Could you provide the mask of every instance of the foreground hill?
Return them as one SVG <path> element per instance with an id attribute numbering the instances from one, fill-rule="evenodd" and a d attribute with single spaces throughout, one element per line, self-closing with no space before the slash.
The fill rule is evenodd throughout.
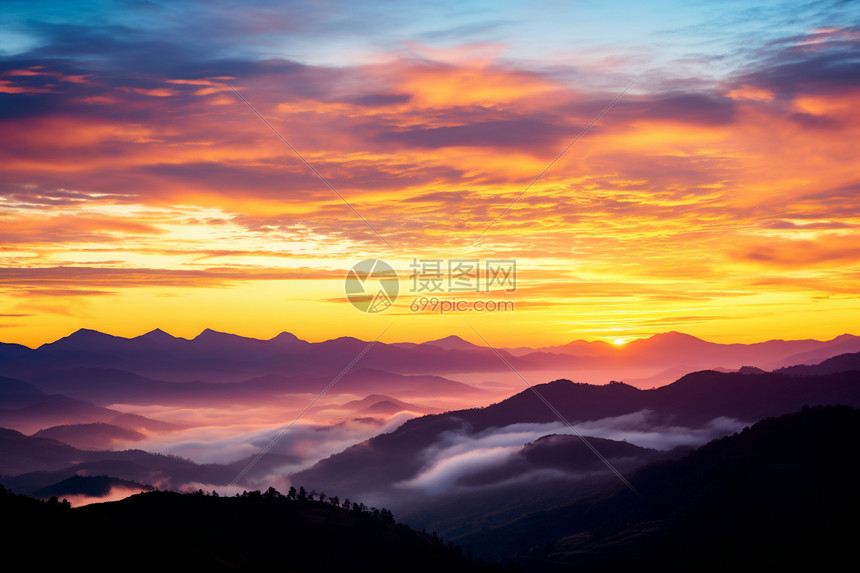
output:
<path id="1" fill-rule="evenodd" d="M 482 572 L 501 571 L 495 566 L 471 560 L 436 537 L 421 533 L 395 522 L 390 512 L 360 507 L 346 509 L 327 502 L 289 499 L 272 489 L 265 493 L 255 492 L 231 498 L 168 492 L 142 493 L 117 502 L 90 505 L 74 509 L 55 501 L 47 503 L 9 493 L 0 487 L 0 510 L 4 516 L 1 527 L 6 562 L 24 562 L 38 555 L 40 567 L 70 568 L 77 565 L 96 570 L 132 569 L 137 570 L 221 570 L 315 572 L 320 571 L 367 571 L 388 572 L 415 571 Z"/>
<path id="2" fill-rule="evenodd" d="M 691 570 L 779 569 L 809 566 L 819 570 L 834 569 L 853 558 L 854 523 L 860 507 L 860 496 L 856 488 L 856 470 L 860 465 L 860 410 L 838 406 L 809 408 L 793 414 L 765 420 L 737 434 L 710 443 L 677 460 L 657 462 L 640 469 L 629 478 L 639 495 L 619 485 L 571 503 L 492 526 L 458 540 L 478 553 L 513 559 L 534 571 Z"/>

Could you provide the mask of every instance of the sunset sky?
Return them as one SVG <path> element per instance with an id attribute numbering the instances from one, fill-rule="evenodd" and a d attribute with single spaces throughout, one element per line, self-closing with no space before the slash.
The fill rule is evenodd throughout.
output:
<path id="1" fill-rule="evenodd" d="M 751 342 L 777 338 L 829 338 L 847 332 L 860 335 L 860 2 L 707 2 L 537 2 L 254 2 L 3 2 L 0 33 L 0 341 L 38 346 L 84 327 L 129 337 L 157 328 L 191 338 L 206 327 L 264 339 L 286 330 L 312 342 L 345 335 L 373 340 L 388 326 L 382 341 L 422 341 L 454 334 L 499 346 L 562 344 L 577 338 L 622 341 L 675 329 L 717 342 Z M 434 293 L 438 297 L 515 302 L 515 312 L 413 313 L 410 270 L 412 260 L 517 260 L 516 292 Z M 377 258 L 390 262 L 400 277 L 400 295 L 393 307 L 376 315 L 359 312 L 345 299 L 344 278 L 355 262 Z M 343 201 L 232 91 L 227 82 L 342 195 Z M 619 95 L 618 100 L 557 162 L 550 164 Z"/>

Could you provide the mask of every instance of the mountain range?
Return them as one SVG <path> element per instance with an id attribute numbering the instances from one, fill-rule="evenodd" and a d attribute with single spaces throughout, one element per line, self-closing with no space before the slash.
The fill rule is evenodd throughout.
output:
<path id="1" fill-rule="evenodd" d="M 461 441 L 472 440 L 476 442 L 520 425 L 557 425 L 571 433 L 576 427 L 591 428 L 607 427 L 618 433 L 640 434 L 670 428 L 677 433 L 690 435 L 712 428 L 718 432 L 722 423 L 726 429 L 736 429 L 770 416 L 785 414 L 809 405 L 845 404 L 860 408 L 860 352 L 839 360 L 852 364 L 854 369 L 838 373 L 801 376 L 776 373 L 748 374 L 705 371 L 688 374 L 672 384 L 655 389 L 643 390 L 621 383 L 602 385 L 580 384 L 562 380 L 536 386 L 487 407 L 454 411 L 411 419 L 392 432 L 380 435 L 338 453 L 295 475 L 293 479 L 354 495 L 393 494 L 399 484 L 414 478 L 428 465 L 428 453 L 443 447 L 457 435 Z M 493 473 L 499 482 L 507 476 L 500 466 L 494 466 Z M 557 412 L 574 425 L 569 428 L 559 423 Z M 556 411 L 549 409 L 544 400 L 552 405 Z M 826 363 L 821 370 L 830 370 Z"/>
<path id="2" fill-rule="evenodd" d="M 104 475 L 141 484 L 147 487 L 155 485 L 166 488 L 178 488 L 184 484 L 197 483 L 227 484 L 254 459 L 256 475 L 265 475 L 281 467 L 296 462 L 294 458 L 277 454 L 267 454 L 258 459 L 256 455 L 234 461 L 228 464 L 199 464 L 184 458 L 138 450 L 83 450 L 50 438 L 24 435 L 19 432 L 0 428 L 0 482 L 15 491 L 34 495 L 42 489 L 54 486 L 75 476 Z"/>
<path id="3" fill-rule="evenodd" d="M 285 332 L 265 341 L 206 329 L 193 339 L 177 338 L 158 329 L 134 338 L 124 338 L 82 328 L 68 336 L 33 349 L 18 344 L 0 343 L 0 359 L 3 375 L 28 379 L 58 370 L 81 367 L 125 370 L 143 376 L 174 382 L 201 380 L 212 382 L 240 382 L 266 374 L 327 376 L 339 372 L 370 343 L 346 336 L 311 344 Z M 721 368 L 736 369 L 744 365 L 755 366 L 768 370 L 798 364 L 816 363 L 839 354 L 860 351 L 860 337 L 845 334 L 828 341 L 806 340 L 785 341 L 777 340 L 751 344 L 717 344 L 676 332 L 669 332 L 633 341 L 621 346 L 599 341 L 574 341 L 565 345 L 537 348 L 493 349 L 471 343 L 455 336 L 422 343 L 374 343 L 361 360 L 361 368 L 400 374 L 439 374 L 505 372 L 509 367 L 498 358 L 497 350 L 512 367 L 524 371 L 544 371 L 549 369 L 588 370 L 614 369 L 618 373 L 640 369 L 680 368 L 686 371 Z"/>
<path id="4" fill-rule="evenodd" d="M 319 405 L 332 416 L 376 426 L 403 413 L 416 418 L 346 449 L 334 442 L 335 453 L 292 477 L 358 495 L 392 495 L 410 484 L 432 465 L 428 452 L 447 447 L 446 438 L 470 442 L 459 447 L 477 451 L 503 429 L 520 424 L 537 424 L 533 434 L 506 448 L 522 447 L 552 433 L 570 433 L 571 428 L 549 427 L 559 419 L 541 400 L 551 403 L 564 418 L 593 432 L 592 438 L 618 441 L 645 434 L 673 435 L 674 443 L 653 443 L 661 452 L 678 445 L 690 447 L 766 417 L 793 411 L 804 405 L 831 404 L 858 405 L 855 370 L 860 370 L 858 352 L 828 358 L 818 365 L 789 366 L 772 373 L 748 364 L 735 373 L 708 370 L 688 374 L 668 385 L 645 390 L 623 383 L 597 385 L 558 380 L 516 393 L 486 407 L 449 410 L 442 414 L 431 398 L 445 396 L 461 403 L 479 403 L 505 390 L 470 385 L 432 373 L 403 373 L 369 367 L 391 359 L 386 367 L 395 370 L 411 363 L 419 371 L 434 363 L 438 370 L 450 370 L 469 359 L 474 367 L 485 368 L 489 358 L 507 368 L 493 350 L 453 337 L 422 343 L 377 343 L 364 358 L 377 351 L 376 360 L 340 372 L 329 402 Z M 26 475 L 31 491 L 89 469 L 86 465 L 99 461 L 114 477 L 145 483 L 181 483 L 180 477 L 214 483 L 241 468 L 248 455 L 205 465 L 207 471 L 183 471 L 174 475 L 162 465 L 147 463 L 133 469 L 113 468 L 102 452 L 125 447 L 156 435 L 168 435 L 211 422 L 169 422 L 131 412 L 127 409 L 184 408 L 288 407 L 290 396 L 311 395 L 330 382 L 332 367 L 369 343 L 346 337 L 312 344 L 285 332 L 269 340 L 258 340 L 207 330 L 189 341 L 156 330 L 133 339 L 82 329 L 69 336 L 36 349 L 0 343 L 1 372 L 27 373 L 27 380 L 0 377 L 0 427 L 55 440 L 91 453 L 56 457 L 63 462 L 39 466 L 37 455 L 24 462 L 9 457 L 0 470 L 6 476 Z M 545 356 L 611 360 L 616 364 L 679 360 L 746 360 L 757 354 L 765 360 L 851 347 L 860 339 L 846 334 L 830 341 L 774 341 L 750 345 L 718 345 L 678 333 L 665 333 L 617 347 L 601 342 L 575 341 L 563 347 L 500 350 L 505 359 L 522 367 Z M 567 477 L 570 467 L 538 468 L 523 451 L 509 453 L 492 465 L 479 465 L 448 480 L 448 485 L 497 484 L 534 474 L 553 475 L 550 468 Z M 184 372 L 214 369 L 221 369 L 219 381 L 178 381 Z M 272 455 L 259 471 L 302 462 L 286 450 Z M 173 372 L 163 381 L 116 366 Z M 293 366 L 283 373 L 269 371 L 270 365 Z M 637 463 L 654 454 L 630 456 Z M 326 362 L 329 374 L 316 372 Z M 54 472 L 50 478 L 32 472 Z M 252 377 L 226 381 L 239 374 Z"/>
<path id="5" fill-rule="evenodd" d="M 802 499 L 797 513 L 813 520 L 835 515 L 833 495 L 846 495 L 843 465 L 828 465 L 800 435 L 805 427 L 827 454 L 856 445 L 856 409 L 860 407 L 860 338 L 845 334 L 830 341 L 772 341 L 748 345 L 720 345 L 672 332 L 620 345 L 580 341 L 557 347 L 493 349 L 453 337 L 421 343 L 373 343 L 345 337 L 312 344 L 286 333 L 265 341 L 206 330 L 190 341 L 157 330 L 131 339 L 84 330 L 36 349 L 0 342 L 0 483 L 14 491 L 40 497 L 69 497 L 76 505 L 154 490 L 245 489 L 271 484 L 306 484 L 311 489 L 393 508 L 409 525 L 443 534 L 479 554 L 535 571 L 627 567 L 634 561 L 664 567 L 675 538 L 686 543 L 677 563 L 691 566 L 694 548 L 713 553 L 717 546 L 697 536 L 719 537 L 718 526 L 697 524 L 698 518 L 740 530 L 768 547 L 756 557 L 772 556 L 779 538 L 797 539 L 782 526 L 790 520 L 776 500 Z M 107 510 L 92 509 L 100 524 L 117 518 L 127 525 L 132 512 L 170 511 L 193 502 L 150 493 Z M 815 490 L 807 493 L 793 477 L 768 500 L 762 475 L 773 480 L 782 467 L 796 471 Z M 314 523 L 343 523 L 343 514 L 321 506 L 308 513 Z M 739 501 L 753 495 L 763 500 L 750 515 L 729 497 L 735 482 Z M 739 536 L 728 536 L 730 562 L 748 556 Z M 232 564 L 234 557 L 197 545 L 195 550 Z M 645 376 L 627 384 L 608 377 L 614 371 Z M 524 382 L 554 372 L 572 374 L 532 385 Z M 776 528 L 771 536 L 746 527 L 746 522 Z M 614 381 L 603 384 L 582 382 L 596 372 Z M 795 529 L 827 547 L 827 536 L 817 536 L 798 525 Z M 809 472 L 817 466 L 838 475 L 829 480 Z M 666 384 L 642 385 L 680 371 L 684 372 Z M 775 526 L 760 515 L 772 509 L 779 518 Z M 741 523 L 721 512 L 722 504 L 736 512 Z M 650 501 L 640 506 L 633 489 Z M 791 442 L 806 449 L 790 452 Z M 815 488 L 833 489 L 823 496 Z"/>
<path id="6" fill-rule="evenodd" d="M 845 565 L 853 557 L 851 524 L 860 506 L 853 478 L 860 450 L 860 410 L 844 406 L 818 406 L 763 421 L 675 458 L 649 463 L 628 474 L 629 485 L 614 483 L 530 511 L 506 512 L 495 506 L 484 507 L 484 522 L 454 538 L 473 554 L 504 563 L 511 571 L 548 572 L 647 570 L 673 571 L 803 567 L 831 569 Z M 405 570 L 502 571 L 501 567 L 468 558 L 439 539 L 395 522 L 389 511 L 355 504 L 345 510 L 337 497 L 332 502 L 296 500 L 271 489 L 227 497 L 210 494 L 145 493 L 117 502 L 73 509 L 53 498 L 48 503 L 17 495 L 0 486 L 0 505 L 5 519 L 0 527 L 10 557 L 30 555 L 49 539 L 53 550 L 43 563 L 81 563 L 80 548 L 96 537 L 103 549 L 86 553 L 86 562 L 99 568 L 148 548 L 134 563 L 149 567 L 161 562 L 214 569 L 316 571 L 346 568 L 385 571 Z M 528 446 L 531 457 L 552 459 L 560 451 L 588 463 L 588 455 L 575 438 L 551 436 Z M 104 486 L 108 477 L 67 479 L 74 490 Z M 630 446 L 612 445 L 621 453 Z M 65 490 L 47 487 L 44 494 Z"/>
<path id="7" fill-rule="evenodd" d="M 617 571 L 635 569 L 669 571 L 750 569 L 802 568 L 835 569 L 852 560 L 852 524 L 860 507 L 853 476 L 860 460 L 860 409 L 835 406 L 809 408 L 777 418 L 768 418 L 736 434 L 711 442 L 679 459 L 657 462 L 638 469 L 628 477 L 636 493 L 619 483 L 572 501 L 490 525 L 456 540 L 479 554 L 490 554 L 533 571 Z"/>

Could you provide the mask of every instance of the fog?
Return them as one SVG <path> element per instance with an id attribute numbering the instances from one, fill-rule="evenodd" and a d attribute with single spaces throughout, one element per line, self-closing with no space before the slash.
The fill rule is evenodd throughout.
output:
<path id="1" fill-rule="evenodd" d="M 387 418 L 362 417 L 330 423 L 325 423 L 312 419 L 300 420 L 284 431 L 292 420 L 256 425 L 246 424 L 203 426 L 154 435 L 134 443 L 133 447 L 183 457 L 198 463 L 213 463 L 226 464 L 258 454 L 275 442 L 267 453 L 294 457 L 296 461 L 282 469 L 287 473 L 297 471 L 357 443 L 379 434 L 391 431 L 407 420 L 421 414 L 403 410 Z"/>
<path id="2" fill-rule="evenodd" d="M 713 439 L 735 433 L 751 423 L 723 416 L 712 419 L 704 426 L 695 428 L 662 424 L 654 412 L 646 409 L 637 412 L 621 416 L 604 418 L 599 420 L 576 423 L 575 428 L 583 435 L 628 442 L 643 447 L 661 450 L 669 450 L 678 446 L 699 446 Z"/>
<path id="3" fill-rule="evenodd" d="M 470 488 L 456 483 L 466 476 L 503 469 L 526 444 L 552 434 L 578 435 L 571 428 L 560 422 L 547 423 L 515 424 L 499 428 L 492 428 L 473 434 L 465 427 L 455 431 L 444 432 L 438 441 L 421 452 L 424 463 L 423 469 L 412 478 L 395 484 L 396 489 L 432 494 L 449 493 Z M 720 416 L 697 428 L 662 424 L 653 411 L 643 410 L 632 414 L 573 424 L 579 435 L 624 441 L 641 447 L 664 451 L 680 446 L 699 446 L 713 439 L 737 432 L 749 423 Z M 525 474 L 510 478 L 500 471 L 497 485 L 507 485 L 516 481 L 558 478 L 564 476 L 573 477 L 571 473 L 558 470 L 535 469 Z"/>

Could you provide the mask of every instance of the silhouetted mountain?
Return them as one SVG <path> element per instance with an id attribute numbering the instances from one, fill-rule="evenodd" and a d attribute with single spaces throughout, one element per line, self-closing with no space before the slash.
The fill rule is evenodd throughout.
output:
<path id="1" fill-rule="evenodd" d="M 587 341 L 581 340 L 575 340 L 563 345 L 548 346 L 537 348 L 521 347 L 505 349 L 515 355 L 519 356 L 535 352 L 541 352 L 553 354 L 562 354 L 583 357 L 607 357 L 619 354 L 622 350 L 617 346 L 613 345 L 601 340 L 595 341 Z"/>
<path id="2" fill-rule="evenodd" d="M 621 484 L 565 505 L 493 525 L 459 540 L 478 553 L 515 559 L 518 564 L 535 571 L 553 571 L 678 570 L 790 569 L 800 567 L 829 570 L 853 561 L 853 522 L 860 507 L 860 499 L 854 479 L 860 458 L 860 410 L 844 407 L 816 407 L 774 419 L 767 419 L 737 434 L 709 443 L 681 459 L 654 463 L 636 471 L 628 478 L 640 495 L 636 495 Z"/>
<path id="3" fill-rule="evenodd" d="M 819 345 L 815 345 L 811 348 L 780 359 L 776 359 L 770 363 L 765 363 L 761 365 L 764 369 L 772 370 L 778 368 L 801 364 L 817 364 L 828 358 L 847 353 L 857 353 L 860 349 L 860 337 L 855 336 L 848 334 L 843 334 L 829 341 L 824 342 Z"/>
<path id="4" fill-rule="evenodd" d="M 473 344 L 456 335 L 452 335 L 436 340 L 429 341 L 422 343 L 422 344 L 435 346 L 447 350 L 483 351 L 485 351 L 486 347 Z"/>
<path id="5" fill-rule="evenodd" d="M 100 407 L 61 395 L 43 395 L 29 401 L 28 405 L 7 409 L 0 409 L 0 426 L 14 428 L 30 433 L 42 428 L 58 425 L 67 424 L 88 423 L 96 421 L 109 422 L 122 413 L 118 411 Z"/>
<path id="6" fill-rule="evenodd" d="M 56 501 L 45 503 L 11 494 L 0 488 L 0 508 L 3 514 L 4 557 L 13 563 L 39 556 L 40 566 L 54 569 L 83 567 L 99 570 L 127 567 L 152 571 L 169 564 L 170 569 L 315 572 L 326 571 L 430 572 L 445 571 L 491 572 L 501 568 L 469 559 L 439 539 L 395 522 L 390 513 L 372 508 L 343 509 L 327 502 L 291 500 L 272 489 L 265 493 L 253 492 L 235 498 L 165 492 L 153 492 L 135 495 L 118 502 L 71 509 Z"/>
<path id="7" fill-rule="evenodd" d="M 151 491 L 155 489 L 151 486 L 107 476 L 84 476 L 76 475 L 56 484 L 41 488 L 33 492 L 34 497 L 45 499 L 53 497 L 62 498 L 74 495 L 82 495 L 97 498 L 106 496 L 116 487 L 140 491 Z"/>
<path id="8" fill-rule="evenodd" d="M 0 408 L 5 409 L 14 409 L 27 406 L 45 397 L 44 393 L 31 384 L 23 381 L 0 376 Z"/>
<path id="9" fill-rule="evenodd" d="M 59 468 L 73 463 L 81 457 L 78 449 L 53 439 L 26 436 L 20 432 L 0 427 L 0 474 L 9 476 L 34 471 Z"/>
<path id="10" fill-rule="evenodd" d="M 384 393 L 410 397 L 417 396 L 456 396 L 477 398 L 485 393 L 480 389 L 439 376 L 426 374 L 422 375 L 410 375 L 398 374 L 383 370 L 379 370 L 367 367 L 360 367 L 349 372 L 339 379 L 336 386 L 336 392 L 354 394 Z M 301 380 L 305 391 L 317 392 L 331 383 L 331 378 L 319 376 L 302 376 Z"/>
<path id="11" fill-rule="evenodd" d="M 175 429 L 179 426 L 149 419 L 138 415 L 128 415 L 116 410 L 101 407 L 60 394 L 48 394 L 39 390 L 29 383 L 9 378 L 0 377 L 0 427 L 12 428 L 27 433 L 31 433 L 43 428 L 61 425 L 79 424 L 99 422 L 110 423 L 131 428 L 168 429 Z"/>
<path id="12" fill-rule="evenodd" d="M 590 474 L 590 478 L 597 474 L 605 474 L 608 478 L 609 472 L 603 461 L 596 457 L 592 449 L 584 444 L 585 440 L 619 471 L 629 470 L 666 456 L 663 452 L 618 441 L 588 436 L 584 437 L 568 435 L 546 435 L 533 442 L 526 443 L 521 450 L 511 457 L 503 464 L 460 477 L 455 483 L 462 486 L 492 486 L 522 477 L 523 484 L 527 483 L 529 474 L 546 470 L 559 470 L 570 473 L 566 475 L 558 475 L 561 480 L 574 481 L 576 475 Z M 555 487 L 555 481 L 550 485 L 545 482 L 535 484 L 537 488 Z M 521 484 L 517 489 L 524 490 L 530 486 Z"/>
<path id="13" fill-rule="evenodd" d="M 422 413 L 429 413 L 438 412 L 438 409 L 427 408 L 414 404 L 402 401 L 388 396 L 377 394 L 372 394 L 360 400 L 354 400 L 347 403 L 342 406 L 343 408 L 353 410 L 357 413 L 362 413 L 372 415 L 376 415 L 389 416 L 398 412 L 407 411 Z"/>
<path id="14" fill-rule="evenodd" d="M 46 392 L 55 392 L 103 405 L 118 404 L 163 404 L 197 406 L 198 407 L 221 403 L 252 402 L 268 399 L 288 387 L 288 380 L 281 383 L 220 383 L 196 381 L 182 382 L 170 382 L 157 380 L 114 368 L 76 367 L 54 371 L 31 378 L 34 385 Z"/>
<path id="15" fill-rule="evenodd" d="M 181 429 L 186 426 L 178 424 L 156 420 L 135 414 L 123 413 L 109 421 L 111 424 L 131 429 L 140 430 L 147 430 L 157 432 L 161 432 L 177 430 Z"/>
<path id="16" fill-rule="evenodd" d="M 553 434 L 542 437 L 534 442 L 527 443 L 522 451 L 523 457 L 531 463 L 538 466 L 577 469 L 592 467 L 599 467 L 603 464 L 594 454 L 592 450 L 585 445 L 579 436 Z M 625 442 L 593 437 L 588 437 L 588 442 L 597 449 L 605 458 L 613 460 L 632 459 L 637 458 L 636 464 L 641 466 L 641 459 L 658 454 L 656 450 L 641 447 Z"/>
<path id="17" fill-rule="evenodd" d="M 372 409 L 380 407 L 380 409 L 383 404 L 385 409 L 397 409 L 393 411 L 409 410 L 416 412 L 428 412 L 428 410 L 432 410 L 416 404 L 408 403 L 386 395 L 378 394 L 371 394 L 360 400 L 354 400 L 343 404 L 342 408 L 353 410 L 360 412 L 368 412 Z"/>
<path id="18" fill-rule="evenodd" d="M 746 364 L 766 369 L 805 362 L 814 363 L 841 353 L 860 351 L 860 337 L 845 334 L 828 341 L 806 340 L 777 340 L 748 344 L 721 344 L 708 342 L 686 334 L 673 331 L 635 340 L 621 346 L 614 346 L 602 341 L 574 341 L 566 345 L 538 348 L 535 353 L 523 348 L 512 349 L 512 353 L 530 362 L 558 362 L 558 358 L 549 358 L 548 355 L 566 355 L 578 359 L 572 364 L 582 368 L 595 368 L 613 365 L 617 368 L 633 365 L 658 365 L 689 370 L 724 368 L 736 369 Z"/>
<path id="19" fill-rule="evenodd" d="M 395 402 L 390 400 L 384 400 L 374 404 L 371 406 L 361 411 L 367 414 L 388 415 L 391 415 L 403 410 L 401 406 Z"/>
<path id="20" fill-rule="evenodd" d="M 127 442 L 138 441 L 144 438 L 144 435 L 134 430 L 111 424 L 101 423 L 94 423 L 90 424 L 82 424 L 55 426 L 38 431 L 32 436 L 38 438 L 46 438 L 56 440 L 80 449 L 89 450 L 99 450 L 110 449 L 115 442 Z"/>
<path id="21" fill-rule="evenodd" d="M 110 368 L 77 367 L 55 371 L 32 378 L 33 384 L 45 392 L 59 393 L 100 405 L 123 404 L 158 404 L 183 405 L 197 407 L 224 404 L 245 404 L 270 403 L 274 396 L 302 393 L 318 393 L 330 383 L 333 377 L 315 375 L 285 376 L 273 373 L 239 382 L 219 383 L 197 381 L 185 382 L 169 382 L 148 378 L 126 371 Z M 406 396 L 481 396 L 483 391 L 465 384 L 434 375 L 404 375 L 363 368 L 349 372 L 340 378 L 334 390 L 338 393 L 363 394 L 371 392 L 388 392 Z"/>
<path id="22" fill-rule="evenodd" d="M 537 386 L 541 395 L 571 421 L 585 421 L 629 414 L 646 409 L 668 422 L 694 425 L 702 424 L 721 416 L 752 421 L 797 410 L 803 405 L 836 404 L 860 405 L 860 374 L 847 372 L 820 377 L 791 377 L 780 374 L 767 373 L 756 376 L 710 371 L 689 373 L 670 385 L 648 390 L 641 390 L 622 383 L 599 386 L 561 380 Z M 466 411 L 462 414 L 477 429 L 519 422 L 552 422 L 558 419 L 532 391 L 524 391 L 508 399 L 483 409 Z"/>
<path id="23" fill-rule="evenodd" d="M 13 361 L 25 359 L 36 354 L 36 350 L 30 348 L 20 344 L 0 342 L 0 364 L 8 363 Z"/>
<path id="24" fill-rule="evenodd" d="M 305 342 L 286 332 L 268 340 L 254 339 L 207 329 L 191 340 L 174 337 L 157 329 L 135 338 L 125 338 L 82 329 L 68 336 L 33 350 L 17 345 L 0 345 L 3 375 L 29 380 L 72 368 L 116 369 L 167 382 L 205 381 L 210 383 L 239 382 L 272 374 L 283 376 L 294 381 L 317 376 L 333 378 L 370 344 L 352 337 L 342 337 L 315 343 Z M 613 371 L 616 377 L 647 378 L 655 374 L 654 369 L 682 368 L 686 371 L 714 368 L 736 369 L 746 364 L 766 369 L 771 363 L 780 366 L 802 362 L 788 357 L 817 356 L 821 360 L 840 353 L 860 351 L 860 337 L 843 335 L 830 341 L 771 341 L 753 344 L 717 344 L 675 331 L 633 341 L 623 346 L 610 345 L 602 341 L 575 341 L 566 345 L 536 349 L 521 348 L 498 351 L 519 371 Z M 362 358 L 359 367 L 402 375 L 447 375 L 478 372 L 507 372 L 508 366 L 501 361 L 494 350 L 452 336 L 423 343 L 374 343 Z M 666 378 L 659 378 L 654 385 L 663 383 Z"/>
<path id="25" fill-rule="evenodd" d="M 599 386 L 560 380 L 534 388 L 569 421 L 575 424 L 636 414 L 648 420 L 647 428 L 683 425 L 691 429 L 705 427 L 719 420 L 734 420 L 742 424 L 798 410 L 805 405 L 844 404 L 860 408 L 860 373 L 850 372 L 811 377 L 798 377 L 769 373 L 752 376 L 735 373 L 705 371 L 688 374 L 671 385 L 649 390 L 641 390 L 622 383 Z M 380 435 L 336 454 L 297 474 L 295 479 L 329 489 L 337 489 L 352 495 L 366 495 L 374 491 L 389 491 L 395 484 L 413 479 L 426 464 L 425 451 L 444 443 L 444 434 L 454 432 L 474 436 L 494 428 L 503 428 L 514 424 L 558 422 L 558 418 L 532 390 L 526 390 L 503 401 L 484 408 L 455 411 L 412 419 L 390 433 Z"/>
<path id="26" fill-rule="evenodd" d="M 38 350 L 54 353 L 67 352 L 69 353 L 74 352 L 99 354 L 122 350 L 123 346 L 123 342 L 129 340 L 122 337 L 110 335 L 96 330 L 82 328 L 67 336 L 59 339 L 51 343 L 43 344 Z"/>
<path id="27" fill-rule="evenodd" d="M 251 456 L 226 464 L 198 464 L 180 457 L 146 452 L 142 450 L 102 451 L 81 450 L 52 439 L 26 436 L 17 431 L 0 428 L 0 481 L 19 492 L 30 493 L 77 475 L 105 475 L 142 484 L 158 484 L 162 487 L 176 488 L 189 483 L 228 484 L 257 456 Z M 293 457 L 269 453 L 258 459 L 248 477 L 266 476 L 277 468 L 296 463 L 297 459 Z"/>
<path id="28" fill-rule="evenodd" d="M 3 373 L 29 380 L 35 378 L 56 378 L 57 371 L 81 368 L 115 369 L 170 382 L 187 382 L 191 380 L 205 380 L 209 382 L 236 382 L 275 373 L 296 380 L 316 376 L 333 378 L 370 344 L 357 338 L 343 337 L 316 343 L 305 342 L 288 333 L 282 333 L 269 340 L 259 340 L 206 329 L 191 340 L 176 338 L 158 329 L 134 338 L 113 336 L 82 328 L 66 337 L 32 350 L 14 345 L 4 345 L 0 350 L 6 358 L 2 364 Z M 363 356 L 361 367 L 373 370 L 401 374 L 437 374 L 478 370 L 499 371 L 507 368 L 491 350 L 474 347 L 479 350 L 448 350 L 432 345 L 406 345 L 377 343 Z M 511 357 L 517 367 L 528 368 L 535 366 Z"/>
<path id="29" fill-rule="evenodd" d="M 837 355 L 824 361 L 819 364 L 809 365 L 798 365 L 790 366 L 776 370 L 775 372 L 795 376 L 813 376 L 830 374 L 849 371 L 856 371 L 860 372 L 860 352 Z"/>
<path id="30" fill-rule="evenodd" d="M 738 369 L 738 373 L 748 375 L 753 375 L 766 373 L 767 371 L 756 367 L 750 366 L 743 366 Z"/>

